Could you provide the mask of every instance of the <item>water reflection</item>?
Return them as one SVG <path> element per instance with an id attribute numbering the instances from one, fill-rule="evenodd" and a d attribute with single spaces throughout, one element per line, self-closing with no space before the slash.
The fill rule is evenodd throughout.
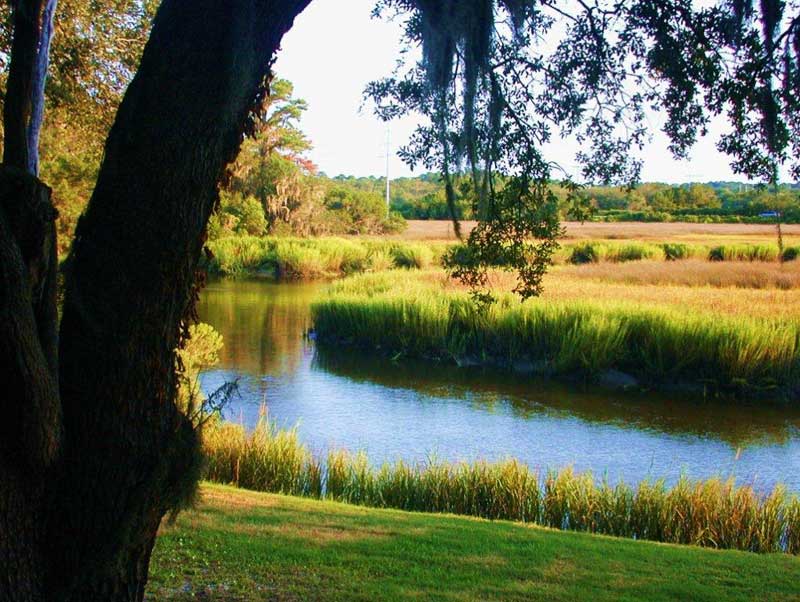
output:
<path id="1" fill-rule="evenodd" d="M 226 341 L 219 368 L 202 376 L 207 391 L 230 379 L 240 378 L 241 397 L 229 410 L 229 417 L 251 425 L 257 420 L 260 403 L 267 401 L 271 415 L 286 426 L 299 422 L 301 437 L 320 452 L 331 445 L 366 449 L 375 460 L 423 459 L 432 453 L 448 459 L 499 458 L 512 455 L 538 468 L 570 465 L 634 482 L 648 476 L 676 478 L 682 470 L 695 477 L 732 474 L 765 488 L 779 481 L 800 490 L 800 411 L 770 403 L 734 404 L 669 396 L 633 394 L 612 394 L 485 371 L 469 371 L 423 362 L 393 363 L 383 358 L 336 349 L 317 349 L 302 337 L 309 324 L 309 304 L 323 289 L 316 285 L 280 285 L 258 282 L 221 282 L 211 285 L 202 296 L 199 315 L 222 333 Z"/>
<path id="2" fill-rule="evenodd" d="M 718 439 L 736 447 L 785 444 L 797 437 L 800 430 L 800 408 L 778 403 L 751 402 L 735 403 L 712 398 L 706 399 L 688 395 L 609 391 L 580 385 L 533 379 L 497 371 L 476 369 L 465 370 L 452 366 L 442 366 L 420 361 L 406 360 L 394 362 L 385 358 L 367 357 L 320 348 L 315 355 L 315 368 L 343 376 L 357 382 L 376 383 L 389 387 L 410 387 L 424 395 L 460 399 L 490 412 L 498 408 L 510 407 L 516 416 L 528 420 L 543 415 L 554 417 L 576 416 L 586 421 L 640 430 Z"/>

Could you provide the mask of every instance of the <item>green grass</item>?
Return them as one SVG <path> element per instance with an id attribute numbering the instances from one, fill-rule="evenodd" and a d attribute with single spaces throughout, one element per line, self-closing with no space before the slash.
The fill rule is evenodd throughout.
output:
<path id="1" fill-rule="evenodd" d="M 365 454 L 332 450 L 324 461 L 314 456 L 299 440 L 294 430 L 282 431 L 264 416 L 249 434 L 242 426 L 226 423 L 210 426 L 204 436 L 203 448 L 207 459 L 206 479 L 261 491 L 335 500 L 358 505 L 437 513 L 447 513 L 532 523 L 553 528 L 649 540 L 764 553 L 781 552 L 800 554 L 800 500 L 779 487 L 765 497 L 748 486 L 736 486 L 733 481 L 692 481 L 683 477 L 671 488 L 660 482 L 643 481 L 636 487 L 595 480 L 590 473 L 576 474 L 569 468 L 542 476 L 517 461 L 453 463 L 435 461 L 411 464 L 402 461 L 375 467 Z"/>
<path id="2" fill-rule="evenodd" d="M 641 242 L 612 243 L 606 242 L 601 243 L 592 241 L 588 241 L 565 247 L 565 252 L 569 253 L 568 262 L 573 264 L 596 263 L 605 261 L 615 263 L 648 259 L 665 259 L 665 252 L 661 245 Z"/>
<path id="3" fill-rule="evenodd" d="M 154 550 L 146 600 L 157 601 L 216 600 L 250 602 L 267 600 L 296 601 L 388 602 L 414 600 L 439 601 L 533 601 L 654 602 L 680 600 L 705 601 L 800 601 L 800 559 L 783 555 L 758 555 L 622 540 L 587 534 L 562 532 L 503 522 L 370 509 L 334 503 L 248 492 L 227 487 L 203 485 L 198 509 L 182 513 L 175 524 L 163 527 Z"/>
<path id="4" fill-rule="evenodd" d="M 329 293 L 311 307 L 319 341 L 350 344 L 386 353 L 508 367 L 519 361 L 530 362 L 539 373 L 590 380 L 613 368 L 633 374 L 650 386 L 670 386 L 675 384 L 718 387 L 723 390 L 771 391 L 794 397 L 800 375 L 800 329 L 797 322 L 752 318 L 746 315 L 726 316 L 663 307 L 655 308 L 626 301 L 562 301 L 533 299 L 521 304 L 510 296 L 504 296 L 484 314 L 477 311 L 465 292 L 446 290 L 429 278 L 399 278 L 391 273 L 354 277 L 334 284 Z"/>
<path id="5" fill-rule="evenodd" d="M 778 260 L 779 251 L 777 245 L 765 244 L 730 244 L 713 247 L 709 250 L 708 259 L 712 261 L 756 261 L 773 262 Z"/>
<path id="6" fill-rule="evenodd" d="M 211 256 L 203 259 L 203 267 L 212 275 L 231 277 L 265 274 L 288 280 L 335 278 L 351 274 L 380 271 L 393 268 L 420 269 L 441 265 L 441 258 L 454 243 L 440 242 L 417 242 L 364 238 L 357 239 L 330 237 L 311 238 L 257 237 L 225 237 L 207 244 Z M 555 255 L 556 262 L 575 264 L 667 259 L 672 260 L 694 258 L 721 261 L 776 261 L 778 256 L 777 246 L 768 244 L 734 244 L 711 246 L 670 243 L 596 241 L 586 241 L 566 244 Z M 798 255 L 797 248 L 789 247 L 784 254 L 784 260 L 791 261 Z"/>
<path id="7" fill-rule="evenodd" d="M 398 268 L 421 269 L 439 263 L 448 243 L 422 243 L 368 239 L 351 239 L 331 237 L 316 238 L 262 237 L 228 237 L 209 242 L 210 257 L 204 259 L 203 267 L 212 275 L 231 277 L 254 275 L 270 275 L 283 280 L 308 280 L 341 277 L 349 274 Z"/>
<path id="8" fill-rule="evenodd" d="M 664 254 L 665 259 L 669 261 L 674 261 L 688 259 L 706 258 L 708 254 L 708 250 L 704 247 L 700 245 L 694 245 L 683 243 L 664 243 L 660 245 Z"/>
<path id="9" fill-rule="evenodd" d="M 707 245 L 665 242 L 659 243 L 636 241 L 623 242 L 603 241 L 585 241 L 564 246 L 558 254 L 559 258 L 573 264 L 608 262 L 616 263 L 632 261 L 665 259 L 670 261 L 688 259 L 705 259 L 711 261 L 742 261 L 777 262 L 779 251 L 777 244 L 765 243 L 758 244 L 750 243 Z M 796 248 L 790 246 L 783 254 L 784 261 L 794 260 L 798 254 Z"/>

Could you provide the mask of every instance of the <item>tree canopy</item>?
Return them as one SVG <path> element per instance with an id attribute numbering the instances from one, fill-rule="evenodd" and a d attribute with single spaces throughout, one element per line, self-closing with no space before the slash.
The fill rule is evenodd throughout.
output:
<path id="1" fill-rule="evenodd" d="M 796 1 L 764 0 L 756 10 L 752 2 L 724 2 L 709 8 L 697 8 L 691 0 L 566 2 L 478 0 L 473 2 L 406 0 L 380 0 L 374 14 L 404 18 L 406 51 L 394 75 L 369 85 L 366 94 L 375 100 L 377 113 L 387 120 L 411 112 L 428 118 L 401 154 L 409 164 L 443 172 L 450 211 L 457 227 L 457 207 L 452 175 L 467 171 L 473 176 L 475 213 L 481 221 L 451 265 L 455 274 L 477 288 L 485 283 L 487 267 L 499 263 L 519 271 L 519 292 L 525 297 L 539 292 L 542 270 L 536 267 L 548 262 L 558 230 L 553 194 L 545 184 L 560 174 L 571 199 L 577 200 L 573 176 L 587 182 L 634 184 L 642 166 L 635 152 L 647 140 L 646 109 L 664 107 L 668 117 L 665 127 L 674 154 L 683 158 L 714 115 L 726 114 L 732 130 L 719 141 L 719 148 L 731 156 L 735 171 L 771 184 L 777 181 L 780 166 L 791 162 L 796 177 L 799 133 L 797 129 L 800 16 Z M 577 158 L 581 174 L 570 174 L 547 159 L 544 145 L 560 136 L 574 136 L 582 146 Z"/>

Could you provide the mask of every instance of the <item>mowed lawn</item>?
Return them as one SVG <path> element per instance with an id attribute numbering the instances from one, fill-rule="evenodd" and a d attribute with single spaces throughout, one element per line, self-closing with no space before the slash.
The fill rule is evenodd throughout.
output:
<path id="1" fill-rule="evenodd" d="M 154 552 L 147 600 L 296 601 L 398 601 L 403 600 L 458 601 L 555 601 L 766 600 L 783 601 L 800 600 L 800 558 L 781 555 L 765 556 L 641 542 L 550 530 L 509 523 L 373 509 L 244 491 L 228 487 L 203 485 L 196 510 L 181 513 L 175 524 L 164 524 Z"/>

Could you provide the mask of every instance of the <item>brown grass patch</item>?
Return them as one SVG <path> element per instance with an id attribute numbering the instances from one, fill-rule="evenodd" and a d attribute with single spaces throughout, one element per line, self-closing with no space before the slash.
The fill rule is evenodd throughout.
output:
<path id="1" fill-rule="evenodd" d="M 340 526 L 296 524 L 284 524 L 277 530 L 285 536 L 304 539 L 310 543 L 325 544 L 340 542 L 348 542 L 384 539 L 398 534 L 390 530 L 379 528 L 363 528 L 359 526 L 346 527 Z"/>
<path id="2" fill-rule="evenodd" d="M 274 497 L 261 494 L 247 492 L 242 490 L 228 492 L 217 488 L 201 487 L 200 496 L 202 503 L 218 508 L 246 508 L 250 509 L 261 508 L 269 508 L 279 506 L 279 500 Z"/>
<path id="3" fill-rule="evenodd" d="M 602 303 L 627 303 L 705 313 L 782 320 L 800 321 L 800 284 L 791 289 L 771 288 L 725 288 L 702 282 L 704 277 L 711 278 L 720 263 L 712 263 L 707 275 L 685 276 L 686 281 L 695 280 L 694 285 L 684 284 L 625 283 L 626 269 L 635 274 L 637 266 L 625 267 L 619 264 L 601 265 L 594 271 L 596 265 L 554 268 L 545 276 L 543 300 Z M 497 292 L 510 292 L 517 283 L 514 274 L 496 270 L 490 276 L 490 287 Z M 442 270 L 423 273 L 420 277 L 447 290 L 464 290 L 463 286 L 448 278 Z M 729 272 L 731 282 L 740 277 L 744 283 L 746 270 L 745 265 L 737 277 L 735 268 Z M 721 281 L 725 279 L 724 267 L 719 273 Z M 797 275 L 799 266 L 790 268 Z M 794 283 L 800 276 L 790 276 Z M 668 273 L 670 263 L 664 262 Z M 657 267 L 652 278 L 657 279 Z M 646 274 L 642 274 L 642 281 L 646 280 Z"/>
<path id="4" fill-rule="evenodd" d="M 483 568 L 494 568 L 506 566 L 508 563 L 507 559 L 496 554 L 487 554 L 485 555 L 479 555 L 467 556 L 462 559 L 463 563 L 470 564 Z"/>
<path id="5" fill-rule="evenodd" d="M 631 285 L 672 286 L 763 289 L 776 289 L 787 290 L 800 288 L 800 262 L 792 262 L 784 264 L 760 262 L 710 262 L 701 260 L 667 261 L 641 261 L 618 264 L 600 263 L 558 267 L 553 273 L 559 277 L 573 279 L 582 279 Z"/>
<path id="6" fill-rule="evenodd" d="M 579 570 L 576 564 L 571 560 L 563 558 L 556 558 L 542 570 L 542 576 L 545 580 L 558 582 L 576 578 L 575 577 L 575 573 Z"/>
<path id="7" fill-rule="evenodd" d="M 321 523 L 317 524 L 287 522 L 278 525 L 243 522 L 226 525 L 226 531 L 255 538 L 275 536 L 305 540 L 309 543 L 324 545 L 339 542 L 348 542 L 372 540 L 385 538 L 398 534 L 387 529 L 375 528 L 364 528 L 357 526 L 348 527 Z"/>
<path id="8" fill-rule="evenodd" d="M 591 239 L 689 242 L 709 244 L 722 243 L 770 242 L 775 240 L 775 227 L 771 225 L 749 224 L 714 224 L 621 222 L 615 223 L 585 222 L 563 222 L 566 231 L 565 240 L 582 240 Z M 414 240 L 455 240 L 452 224 L 446 220 L 409 220 L 407 230 L 396 238 Z M 787 246 L 800 242 L 800 225 L 783 225 L 783 232 Z M 474 221 L 463 221 L 462 230 L 465 235 L 476 225 Z"/>

